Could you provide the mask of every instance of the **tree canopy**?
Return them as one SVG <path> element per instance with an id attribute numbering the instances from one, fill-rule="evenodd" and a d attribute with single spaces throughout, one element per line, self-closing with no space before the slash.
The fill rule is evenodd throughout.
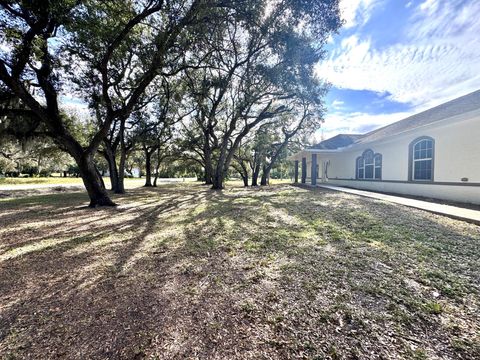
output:
<path id="1" fill-rule="evenodd" d="M 341 26 L 338 0 L 194 0 L 184 1 L 142 0 L 138 1 L 52 0 L 6 1 L 0 1 L 0 95 L 1 135 L 16 138 L 48 138 L 57 148 L 71 156 L 77 167 L 90 197 L 91 206 L 113 205 L 99 173 L 99 162 L 106 161 L 114 192 L 124 192 L 123 181 L 129 155 L 141 153 L 148 178 L 146 185 L 151 185 L 152 167 L 157 177 L 161 161 L 169 156 L 203 168 L 203 179 L 215 189 L 222 189 L 229 173 L 243 164 L 239 159 L 250 162 L 253 176 L 258 165 L 255 161 L 260 137 L 267 141 L 261 153 L 262 184 L 267 183 L 270 172 L 278 160 L 283 158 L 290 144 L 314 131 L 320 124 L 324 110 L 322 100 L 328 86 L 315 73 L 315 66 L 325 55 L 324 46 L 329 36 Z M 70 101 L 85 103 L 88 110 L 84 118 L 74 120 L 65 105 Z M 239 148 L 247 143 L 249 150 Z"/>

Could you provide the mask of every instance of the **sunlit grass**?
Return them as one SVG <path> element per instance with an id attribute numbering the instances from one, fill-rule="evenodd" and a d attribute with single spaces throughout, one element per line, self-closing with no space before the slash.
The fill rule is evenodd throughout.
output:
<path id="1" fill-rule="evenodd" d="M 77 184 L 82 185 L 82 179 L 74 177 L 15 177 L 0 177 L 0 185 L 15 185 L 38 184 Z"/>
<path id="2" fill-rule="evenodd" d="M 134 358 L 138 352 L 150 358 L 188 358 L 197 353 L 208 354 L 212 345 L 219 358 L 232 358 L 230 350 L 242 358 L 266 354 L 266 358 L 369 358 L 372 353 L 385 358 L 431 357 L 436 358 L 476 358 L 480 353 L 478 308 L 480 303 L 478 281 L 480 232 L 477 226 L 416 210 L 347 194 L 294 187 L 286 184 L 255 188 L 243 188 L 240 182 L 228 182 L 225 191 L 215 191 L 197 183 L 168 184 L 155 189 L 137 188 L 120 196 L 112 195 L 119 206 L 114 208 L 87 209 L 88 199 L 84 193 L 65 193 L 10 199 L 0 204 L 0 318 L 0 355 L 22 358 L 29 354 L 35 357 L 62 352 L 67 357 L 75 357 L 81 347 L 83 357 L 103 357 L 101 350 L 107 343 L 115 357 Z M 109 334 L 123 340 L 113 343 Z M 92 329 L 102 328 L 92 339 Z"/>
<path id="3" fill-rule="evenodd" d="M 83 186 L 82 178 L 72 177 L 13 177 L 0 177 L 0 186 L 5 185 L 76 185 Z M 145 179 L 133 178 L 125 178 L 125 183 L 128 184 L 130 183 L 145 182 Z M 104 181 L 107 186 L 110 184 L 110 177 L 103 177 Z"/>

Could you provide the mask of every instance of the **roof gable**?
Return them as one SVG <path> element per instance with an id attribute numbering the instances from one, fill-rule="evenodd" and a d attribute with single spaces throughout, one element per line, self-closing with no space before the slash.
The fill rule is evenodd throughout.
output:
<path id="1" fill-rule="evenodd" d="M 480 90 L 471 93 L 442 104 L 399 121 L 364 134 L 340 134 L 319 143 L 311 147 L 311 149 L 333 150 L 342 148 L 354 144 L 361 144 L 381 139 L 390 136 L 400 134 L 400 133 L 456 116 L 480 109 Z"/>
<path id="2" fill-rule="evenodd" d="M 389 136 L 394 135 L 410 130 L 446 119 L 472 111 L 480 109 L 480 89 L 474 92 L 450 101 L 437 106 L 386 126 L 372 131 L 364 135 L 364 136 L 356 142 L 361 143 L 369 142 Z"/>
<path id="3" fill-rule="evenodd" d="M 319 149 L 330 150 L 345 147 L 352 144 L 365 135 L 357 134 L 340 134 L 333 137 L 323 141 L 311 147 L 314 149 Z"/>

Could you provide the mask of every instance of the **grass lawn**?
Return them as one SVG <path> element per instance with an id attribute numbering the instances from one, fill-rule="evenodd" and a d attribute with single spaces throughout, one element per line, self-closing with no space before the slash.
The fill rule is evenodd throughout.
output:
<path id="1" fill-rule="evenodd" d="M 30 177 L 24 178 L 0 177 L 0 186 L 3 185 L 70 185 L 83 185 L 82 178 L 70 177 Z M 127 183 L 143 180 L 137 178 L 125 178 L 125 182 Z M 104 177 L 104 181 L 108 186 L 110 184 L 110 180 L 108 177 Z"/>
<path id="2" fill-rule="evenodd" d="M 227 359 L 480 359 L 480 227 L 422 211 L 343 193 L 306 189 L 279 183 L 266 189 L 245 189 L 233 186 L 222 192 L 214 192 L 202 185 L 185 183 L 164 185 L 156 189 L 136 189 L 114 199 L 122 205 L 112 209 L 87 209 L 88 198 L 82 193 L 64 193 L 0 200 L 0 358 L 86 358 Z"/>

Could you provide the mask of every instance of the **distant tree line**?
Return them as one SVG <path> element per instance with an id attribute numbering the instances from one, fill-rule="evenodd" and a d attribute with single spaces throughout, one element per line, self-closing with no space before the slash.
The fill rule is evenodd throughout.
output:
<path id="1" fill-rule="evenodd" d="M 56 0 L 0 1 L 0 132 L 3 162 L 14 156 L 7 151 L 15 142 L 37 144 L 34 151 L 39 152 L 46 146 L 52 163 L 73 162 L 88 192 L 91 206 L 114 206 L 102 179 L 102 167 L 108 169 L 113 192 L 125 193 L 124 178 L 134 164 L 145 171 L 146 186 L 153 186 L 162 172 L 195 173 L 214 189 L 222 189 L 227 178 L 234 173 L 241 177 L 246 185 L 267 185 L 274 168 L 285 159 L 288 151 L 297 146 L 320 125 L 324 111 L 322 100 L 328 86 L 315 75 L 315 66 L 325 55 L 324 46 L 329 36 L 341 26 L 338 0 L 142 0 L 136 1 Z M 68 104 L 79 100 L 88 105 L 88 113 L 78 117 L 69 110 Z M 42 158 L 29 151 L 30 160 Z"/>

